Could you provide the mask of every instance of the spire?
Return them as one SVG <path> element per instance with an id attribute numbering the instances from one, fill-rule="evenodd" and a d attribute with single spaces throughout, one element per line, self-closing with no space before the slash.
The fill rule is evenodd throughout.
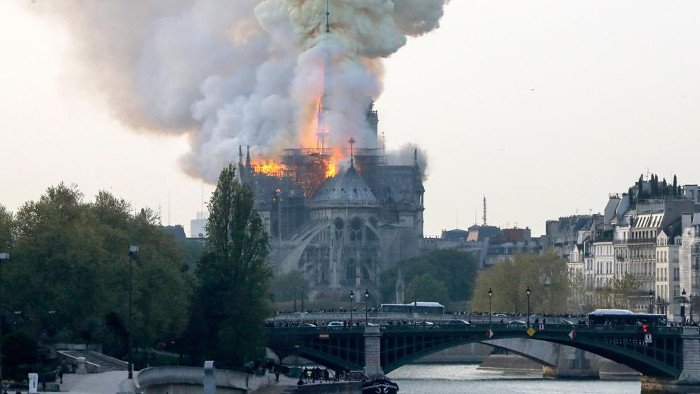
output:
<path id="1" fill-rule="evenodd" d="M 417 167 L 418 167 L 417 149 L 418 148 L 414 148 L 414 166 Z"/>
<path id="2" fill-rule="evenodd" d="M 251 162 L 250 151 L 250 147 L 251 146 L 247 145 L 246 163 L 246 167 L 249 171 L 251 168 Z"/>
<path id="3" fill-rule="evenodd" d="M 243 160 L 242 147 L 243 146 L 239 145 L 239 169 L 243 164 Z"/>
<path id="4" fill-rule="evenodd" d="M 353 167 L 354 167 L 354 160 L 353 145 L 357 142 L 354 140 L 355 139 L 351 137 L 348 141 L 348 142 L 350 146 L 350 154 L 351 162 L 350 166 Z"/>
<path id="5" fill-rule="evenodd" d="M 329 20 L 330 15 L 329 8 L 329 0 L 327 0 L 326 3 L 326 27 L 325 31 L 327 34 L 330 33 Z"/>
<path id="6" fill-rule="evenodd" d="M 487 197 L 483 196 L 483 218 L 482 216 L 483 221 L 483 225 L 486 226 L 487 224 L 487 205 L 486 198 Z"/>

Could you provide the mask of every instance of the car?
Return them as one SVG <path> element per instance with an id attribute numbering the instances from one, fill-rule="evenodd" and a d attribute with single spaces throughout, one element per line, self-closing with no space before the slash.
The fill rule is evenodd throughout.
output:
<path id="1" fill-rule="evenodd" d="M 502 313 L 498 313 L 493 315 L 495 317 L 506 317 L 506 314 Z"/>
<path id="2" fill-rule="evenodd" d="M 312 323 L 303 323 L 299 326 L 304 327 L 314 327 L 314 328 L 318 326 Z"/>
<path id="3" fill-rule="evenodd" d="M 527 323 L 521 320 L 512 320 L 508 322 L 508 324 L 513 325 L 522 326 L 526 326 L 527 324 Z"/>
<path id="4" fill-rule="evenodd" d="M 451 320 L 446 323 L 449 325 L 458 326 L 463 325 L 461 326 L 468 325 L 472 325 L 468 321 L 459 319 L 454 319 L 456 320 Z"/>
<path id="5" fill-rule="evenodd" d="M 341 328 L 345 326 L 343 322 L 339 321 L 332 321 L 328 323 L 327 327 L 336 328 Z"/>
<path id="6" fill-rule="evenodd" d="M 566 319 L 562 319 L 561 322 L 561 324 L 572 325 L 574 325 L 577 324 L 572 321 Z"/>

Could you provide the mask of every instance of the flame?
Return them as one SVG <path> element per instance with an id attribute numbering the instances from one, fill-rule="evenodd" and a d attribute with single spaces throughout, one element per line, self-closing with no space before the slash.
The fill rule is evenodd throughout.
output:
<path id="1" fill-rule="evenodd" d="M 337 166 L 335 162 L 331 161 L 327 163 L 325 175 L 326 178 L 330 178 L 334 177 L 337 173 Z"/>
<path id="2" fill-rule="evenodd" d="M 253 162 L 252 165 L 255 171 L 255 172 L 262 173 L 268 175 L 277 176 L 281 175 L 284 169 L 285 169 L 283 165 L 272 160 L 262 160 L 257 162 Z"/>
<path id="3" fill-rule="evenodd" d="M 342 158 L 343 154 L 341 149 L 338 147 L 334 147 L 333 150 L 332 155 L 326 165 L 325 177 L 328 178 L 334 177 L 338 172 L 338 163 Z"/>

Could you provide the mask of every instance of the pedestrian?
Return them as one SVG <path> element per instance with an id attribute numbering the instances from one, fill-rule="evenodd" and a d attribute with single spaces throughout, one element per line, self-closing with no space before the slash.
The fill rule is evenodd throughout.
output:
<path id="1" fill-rule="evenodd" d="M 60 380 L 60 384 L 63 384 L 63 377 L 64 373 L 63 368 L 60 364 L 58 367 L 58 376 Z"/>
<path id="2" fill-rule="evenodd" d="M 278 384 L 279 382 L 279 377 L 280 373 L 279 368 L 275 368 L 275 373 L 274 371 L 275 376 L 275 380 Z"/>

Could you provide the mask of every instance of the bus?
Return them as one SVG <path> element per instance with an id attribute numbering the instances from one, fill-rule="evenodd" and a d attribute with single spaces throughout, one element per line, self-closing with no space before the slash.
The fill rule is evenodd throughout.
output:
<path id="1" fill-rule="evenodd" d="M 407 304 L 381 304 L 380 308 L 380 312 L 407 313 L 434 314 L 432 315 L 439 314 L 439 315 L 444 314 L 444 306 L 437 302 L 415 302 Z"/>
<path id="2" fill-rule="evenodd" d="M 615 309 L 598 309 L 588 314 L 588 323 L 592 325 L 640 325 L 645 324 L 651 326 L 667 326 L 667 317 L 662 314 L 657 314 L 635 313 L 629 310 Z"/>

